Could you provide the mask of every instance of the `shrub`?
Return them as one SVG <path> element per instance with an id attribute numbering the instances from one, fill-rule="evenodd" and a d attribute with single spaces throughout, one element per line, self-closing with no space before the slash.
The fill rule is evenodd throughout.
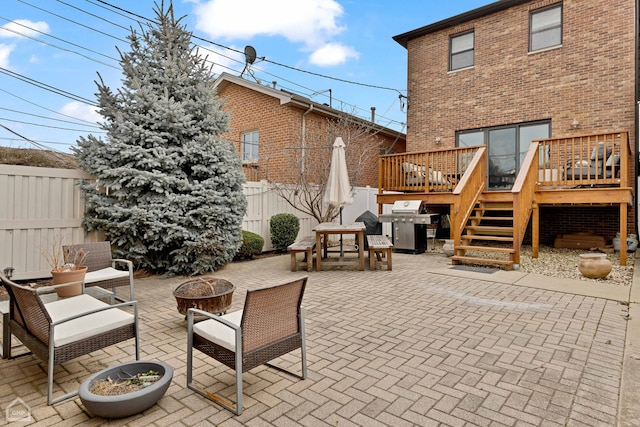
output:
<path id="1" fill-rule="evenodd" d="M 270 221 L 271 243 L 277 251 L 285 251 L 290 244 L 294 243 L 300 228 L 300 224 L 299 220 L 295 215 L 287 213 L 280 214 L 277 214 L 271 217 Z"/>
<path id="2" fill-rule="evenodd" d="M 242 229 L 242 244 L 235 256 L 234 260 L 248 260 L 252 259 L 261 254 L 264 244 L 264 239 L 259 235 Z"/>

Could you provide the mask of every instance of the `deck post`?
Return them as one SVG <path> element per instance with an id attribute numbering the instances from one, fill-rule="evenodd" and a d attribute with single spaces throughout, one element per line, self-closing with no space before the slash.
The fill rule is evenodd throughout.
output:
<path id="1" fill-rule="evenodd" d="M 539 208 L 538 204 L 534 202 L 532 206 L 532 258 L 538 258 L 539 246 Z"/>
<path id="2" fill-rule="evenodd" d="M 620 203 L 620 257 L 620 266 L 627 266 L 627 244 L 626 240 L 627 232 L 627 203 Z"/>

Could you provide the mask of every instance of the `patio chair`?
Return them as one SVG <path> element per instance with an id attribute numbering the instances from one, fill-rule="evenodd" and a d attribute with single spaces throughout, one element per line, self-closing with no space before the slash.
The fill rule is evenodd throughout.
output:
<path id="1" fill-rule="evenodd" d="M 123 259 L 112 259 L 111 246 L 109 241 L 106 242 L 86 243 L 63 246 L 63 254 L 75 254 L 81 250 L 87 254 L 83 264 L 88 267 L 84 282 L 86 287 L 97 286 L 104 288 L 110 288 L 115 294 L 115 287 L 129 286 L 129 301 L 135 300 L 134 293 L 133 266 L 131 261 Z M 120 270 L 115 268 L 119 266 L 126 266 L 126 270 Z M 125 299 L 115 296 L 120 301 L 125 301 Z"/>
<path id="2" fill-rule="evenodd" d="M 9 316 L 10 333 L 15 336 L 36 356 L 47 363 L 48 382 L 47 403 L 51 405 L 76 396 L 77 390 L 53 400 L 54 366 L 78 357 L 135 337 L 135 346 L 136 360 L 139 360 L 139 335 L 137 302 L 133 301 L 114 305 L 107 304 L 86 294 L 64 299 L 58 299 L 45 303 L 40 296 L 45 293 L 51 293 L 54 288 L 70 284 L 36 288 L 16 284 L 0 273 L 0 279 L 9 294 L 10 311 Z M 131 307 L 134 314 L 121 310 L 126 307 Z"/>
<path id="3" fill-rule="evenodd" d="M 307 277 L 271 287 L 247 291 L 244 309 L 221 316 L 215 316 L 210 313 L 196 309 L 188 309 L 187 352 L 187 387 L 238 415 L 243 412 L 242 389 L 242 374 L 260 365 L 264 364 L 305 380 L 307 373 L 304 322 L 304 312 L 301 305 Z M 222 363 L 236 372 L 236 405 L 224 398 L 200 389 L 193 384 L 192 360 L 194 348 Z M 301 375 L 267 363 L 298 348 L 301 350 L 302 371 Z M 194 315 L 205 316 L 209 319 L 194 324 Z"/>

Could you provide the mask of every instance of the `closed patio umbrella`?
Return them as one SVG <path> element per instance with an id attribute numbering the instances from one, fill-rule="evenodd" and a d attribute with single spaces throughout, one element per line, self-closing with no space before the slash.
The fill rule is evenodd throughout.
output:
<path id="1" fill-rule="evenodd" d="M 327 181 L 323 201 L 334 207 L 339 207 L 340 215 L 340 222 L 342 225 L 342 211 L 344 206 L 351 204 L 353 200 L 346 161 L 345 150 L 345 145 L 341 137 L 337 137 L 334 142 L 331 159 L 329 175 Z M 342 234 L 341 236 L 341 256 L 343 255 Z"/>

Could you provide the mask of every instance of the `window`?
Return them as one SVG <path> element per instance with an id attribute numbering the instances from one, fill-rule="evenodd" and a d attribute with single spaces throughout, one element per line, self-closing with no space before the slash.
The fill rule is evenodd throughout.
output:
<path id="1" fill-rule="evenodd" d="M 242 134 L 241 139 L 242 147 L 241 145 L 243 163 L 247 163 L 258 162 L 259 131 L 253 131 L 251 132 L 247 132 Z"/>
<path id="2" fill-rule="evenodd" d="M 488 178 L 490 190 L 502 190 L 511 188 L 532 141 L 536 139 L 549 138 L 551 130 L 551 124 L 549 120 L 525 123 L 457 132 L 457 147 L 466 147 L 482 145 L 487 145 L 488 153 Z M 541 167 L 545 161 L 545 156 L 541 154 L 540 159 Z"/>
<path id="3" fill-rule="evenodd" d="M 474 66 L 474 32 L 470 31 L 465 33 L 450 37 L 450 59 L 449 70 L 451 71 Z"/>
<path id="4" fill-rule="evenodd" d="M 547 8 L 541 9 L 531 12 L 530 17 L 530 24 L 529 51 L 531 52 L 561 45 L 562 43 L 562 4 L 558 4 Z"/>

